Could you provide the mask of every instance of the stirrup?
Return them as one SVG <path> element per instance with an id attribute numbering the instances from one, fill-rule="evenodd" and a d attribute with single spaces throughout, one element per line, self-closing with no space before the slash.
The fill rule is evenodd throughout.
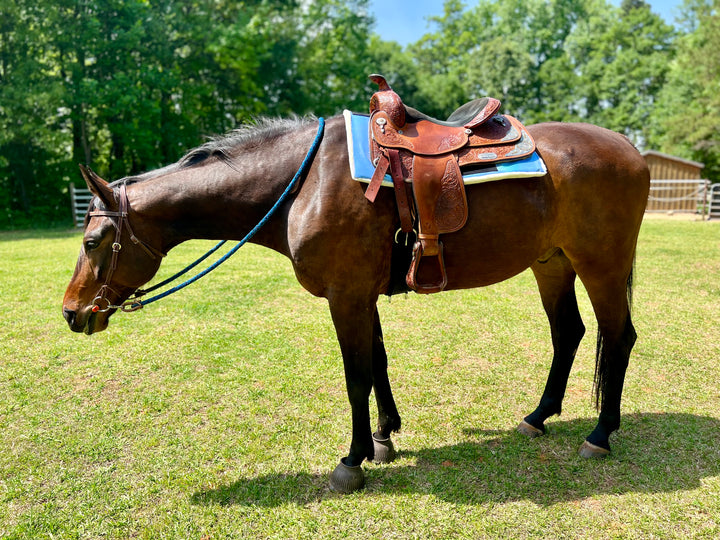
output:
<path id="1" fill-rule="evenodd" d="M 413 256 L 411 264 L 406 277 L 406 284 L 413 290 L 420 294 L 430 294 L 440 292 L 447 286 L 447 277 L 445 269 L 443 254 L 443 244 L 439 240 L 437 243 L 437 254 L 424 256 L 424 249 L 422 241 L 417 241 L 413 248 Z M 439 281 L 428 283 L 418 283 L 418 272 L 421 260 L 433 259 L 437 261 L 437 269 L 440 275 Z"/>

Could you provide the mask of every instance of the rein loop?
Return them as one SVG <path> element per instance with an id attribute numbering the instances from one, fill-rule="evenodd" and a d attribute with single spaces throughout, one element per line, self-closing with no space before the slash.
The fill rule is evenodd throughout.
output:
<path id="1" fill-rule="evenodd" d="M 306 175 L 322 140 L 324 133 L 325 120 L 321 116 L 318 120 L 318 130 L 312 144 L 298 170 L 284 191 L 268 212 L 252 230 L 229 251 L 215 262 L 194 276 L 164 292 L 143 300 L 142 296 L 174 281 L 199 264 L 223 245 L 227 241 L 223 240 L 202 256 L 182 270 L 169 278 L 147 289 L 140 289 L 130 298 L 120 305 L 111 305 L 101 293 L 106 289 L 110 289 L 109 282 L 116 264 L 118 252 L 114 249 L 111 270 L 101 291 L 95 300 L 94 311 L 107 311 L 111 309 L 119 309 L 126 312 L 136 311 L 151 303 L 166 297 L 180 290 L 197 281 L 225 262 L 255 235 L 285 201 L 302 177 Z M 129 206 L 125 195 L 125 204 L 121 203 L 121 212 L 113 213 L 99 212 L 91 215 L 118 215 L 124 212 L 124 216 L 119 222 L 125 221 L 134 243 L 138 243 L 151 257 L 156 258 L 152 253 L 165 255 L 136 239 L 132 233 L 127 216 Z M 122 227 L 119 223 L 115 242 L 119 247 L 119 239 Z M 98 298 L 106 302 L 108 306 L 102 308 L 95 302 Z M 121 185 L 121 202 L 123 198 L 122 191 L 125 186 Z"/>

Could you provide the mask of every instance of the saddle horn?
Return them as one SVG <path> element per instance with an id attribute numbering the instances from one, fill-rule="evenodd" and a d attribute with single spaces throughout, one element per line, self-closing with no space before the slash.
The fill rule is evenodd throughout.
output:
<path id="1" fill-rule="evenodd" d="M 383 91 L 392 90 L 390 86 L 382 75 L 378 74 L 372 74 L 368 76 L 370 80 L 379 86 L 379 91 Z"/>
<path id="2" fill-rule="evenodd" d="M 398 129 L 403 127 L 406 122 L 405 108 L 400 97 L 390 86 L 384 76 L 377 74 L 370 74 L 369 79 L 378 85 L 379 89 L 371 98 L 370 103 L 369 110 L 371 114 L 377 110 L 384 110 L 388 115 L 389 119 Z"/>

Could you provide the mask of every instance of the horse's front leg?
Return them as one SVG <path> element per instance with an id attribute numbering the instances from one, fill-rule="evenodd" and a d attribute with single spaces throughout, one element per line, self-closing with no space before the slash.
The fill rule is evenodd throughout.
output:
<path id="1" fill-rule="evenodd" d="M 387 371 L 388 365 L 387 353 L 385 348 L 379 314 L 376 306 L 374 313 L 372 365 L 374 391 L 378 409 L 378 422 L 377 431 L 373 433 L 374 451 L 374 462 L 387 463 L 394 461 L 395 451 L 390 437 L 391 433 L 399 431 L 401 426 L 401 420 L 392 393 Z"/>
<path id="2" fill-rule="evenodd" d="M 355 491 L 364 486 L 364 474 L 360 466 L 365 459 L 372 460 L 374 456 L 374 448 L 371 430 L 369 407 L 369 398 L 373 383 L 373 339 L 375 312 L 375 301 L 360 301 L 342 296 L 333 296 L 328 298 L 331 313 L 343 357 L 347 391 L 352 413 L 352 438 L 349 454 L 343 458 L 330 477 L 330 485 L 333 490 L 344 493 Z"/>

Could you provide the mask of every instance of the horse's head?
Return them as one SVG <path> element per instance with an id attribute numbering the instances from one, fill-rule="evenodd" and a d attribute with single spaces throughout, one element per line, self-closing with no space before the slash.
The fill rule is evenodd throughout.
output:
<path id="1" fill-rule="evenodd" d="M 63 314 L 72 331 L 90 334 L 107 328 L 109 317 L 141 286 L 152 278 L 159 268 L 163 253 L 134 235 L 138 233 L 144 240 L 155 239 L 150 226 L 137 214 L 131 215 L 125 185 L 114 188 L 88 168 L 80 166 L 83 176 L 89 188 L 96 197 L 91 201 L 86 219 L 83 242 L 75 270 L 63 299 Z"/>

